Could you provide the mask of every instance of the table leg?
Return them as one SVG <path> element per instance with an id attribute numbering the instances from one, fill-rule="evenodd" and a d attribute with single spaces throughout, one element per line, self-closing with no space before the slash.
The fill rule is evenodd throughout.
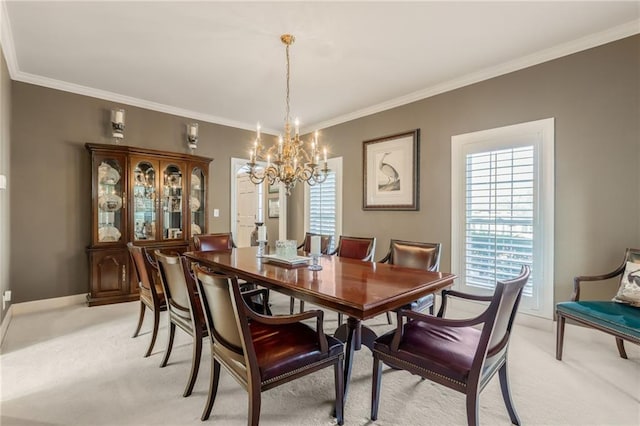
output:
<path id="1" fill-rule="evenodd" d="M 344 398 L 345 404 L 350 381 L 353 363 L 354 352 L 361 349 L 362 344 L 371 350 L 373 347 L 373 342 L 377 336 L 369 327 L 363 326 L 361 321 L 355 318 L 348 317 L 346 324 L 342 324 L 335 333 L 334 336 L 340 340 L 346 343 L 344 374 Z"/>

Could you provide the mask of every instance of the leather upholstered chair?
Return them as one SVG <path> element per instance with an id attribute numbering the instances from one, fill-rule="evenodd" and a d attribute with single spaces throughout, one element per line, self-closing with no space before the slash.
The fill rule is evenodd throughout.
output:
<path id="1" fill-rule="evenodd" d="M 340 236 L 336 250 L 331 254 L 340 257 L 351 258 L 366 261 L 372 261 L 375 251 L 376 237 L 360 237 Z M 338 312 L 338 325 L 342 324 L 343 314 Z"/>
<path id="2" fill-rule="evenodd" d="M 640 283 L 640 249 L 628 248 L 625 253 L 622 263 L 613 271 L 605 274 L 592 276 L 579 276 L 574 278 L 574 290 L 570 301 L 561 302 L 556 304 L 557 325 L 556 344 L 556 359 L 562 360 L 565 323 L 567 318 L 580 324 L 606 333 L 615 337 L 618 351 L 621 358 L 627 359 L 624 341 L 640 344 L 640 307 L 630 305 L 630 300 L 624 300 L 624 304 L 613 300 L 580 300 L 581 286 L 588 281 L 593 286 L 607 284 L 607 280 L 619 277 L 619 287 L 626 286 L 628 282 L 630 288 L 635 289 Z M 627 266 L 633 266 L 628 271 Z M 622 294 L 626 294 L 623 289 Z"/>
<path id="3" fill-rule="evenodd" d="M 201 419 L 208 420 L 215 400 L 222 365 L 240 385 L 246 389 L 249 395 L 248 425 L 258 425 L 261 405 L 261 392 L 327 367 L 333 366 L 335 375 L 335 410 L 338 424 L 343 425 L 343 343 L 323 332 L 323 312 L 318 310 L 292 315 L 272 317 L 257 314 L 247 306 L 235 278 L 210 272 L 196 265 L 198 291 L 204 308 L 207 325 L 211 338 L 211 377 L 208 397 Z M 301 321 L 315 319 L 315 330 Z M 290 399 L 288 407 L 294 408 L 294 402 Z"/>
<path id="4" fill-rule="evenodd" d="M 156 267 L 151 262 L 148 254 L 144 248 L 129 242 L 127 245 L 134 269 L 138 281 L 140 297 L 140 313 L 138 323 L 135 331 L 132 337 L 137 337 L 139 333 L 144 320 L 145 311 L 147 307 L 153 313 L 154 318 L 151 341 L 144 357 L 150 356 L 156 341 L 159 327 L 160 312 L 166 311 L 166 302 L 161 284 L 156 281 L 157 274 Z"/>
<path id="5" fill-rule="evenodd" d="M 331 245 L 331 242 L 333 238 L 333 235 L 321 234 L 306 232 L 305 237 L 303 241 L 297 248 L 307 253 L 311 252 L 311 236 L 321 236 L 321 254 L 328 254 L 329 249 Z"/>
<path id="6" fill-rule="evenodd" d="M 193 236 L 194 247 L 196 251 L 206 251 L 225 250 L 229 250 L 236 247 L 232 237 L 232 233 L 220 233 L 197 235 Z"/>
<path id="7" fill-rule="evenodd" d="M 372 261 L 375 251 L 376 237 L 358 237 L 340 236 L 336 250 L 331 254 L 336 255 L 339 257 L 343 257 L 357 259 L 364 261 Z"/>
<path id="8" fill-rule="evenodd" d="M 386 263 L 405 267 L 430 271 L 438 271 L 440 258 L 441 243 L 414 242 L 394 239 L 391 239 L 389 251 L 385 257 L 378 262 L 382 263 Z M 428 308 L 430 314 L 433 314 L 434 302 L 434 294 L 424 296 L 408 305 L 402 308 L 420 312 Z M 391 315 L 387 311 L 387 319 L 389 324 L 391 324 Z"/>
<path id="9" fill-rule="evenodd" d="M 190 263 L 185 257 L 162 254 L 158 249 L 155 254 L 167 304 L 169 328 L 169 335 L 164 357 L 160 365 L 161 369 L 167 365 L 172 349 L 175 335 L 176 325 L 192 337 L 193 341 L 192 364 L 190 373 L 183 396 L 187 397 L 191 394 L 196 380 L 201 358 L 202 346 L 202 341 L 208 334 L 201 304 L 197 296 L 195 280 L 191 275 Z"/>
<path id="10" fill-rule="evenodd" d="M 478 424 L 479 394 L 494 375 L 498 373 L 503 397 L 511 422 L 517 425 L 521 424 L 511 398 L 508 384 L 507 365 L 508 346 L 512 327 L 523 289 L 530 276 L 529 266 L 523 266 L 519 276 L 514 279 L 497 283 L 493 296 L 477 296 L 443 289 L 443 302 L 437 317 L 406 310 L 397 311 L 397 328 L 375 339 L 373 351 L 374 360 L 373 365 L 371 420 L 377 420 L 383 363 L 436 382 L 466 395 L 467 424 L 474 426 Z M 477 317 L 466 320 L 449 320 L 444 318 L 447 296 L 453 296 L 473 300 L 490 302 L 488 307 Z"/>
<path id="11" fill-rule="evenodd" d="M 308 254 L 311 250 L 311 236 L 321 236 L 320 249 L 321 254 L 328 254 L 330 248 L 333 235 L 321 234 L 306 232 L 304 240 L 297 248 Z M 295 298 L 290 296 L 290 314 L 293 314 L 294 308 Z M 304 301 L 300 300 L 300 312 L 304 311 Z"/>

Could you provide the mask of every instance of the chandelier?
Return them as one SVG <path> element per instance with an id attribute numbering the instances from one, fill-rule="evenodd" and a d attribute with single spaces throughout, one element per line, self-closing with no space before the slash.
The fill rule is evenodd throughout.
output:
<path id="1" fill-rule="evenodd" d="M 324 164 L 320 169 L 318 137 L 317 130 L 312 138 L 308 152 L 304 147 L 304 143 L 299 136 L 299 122 L 296 117 L 293 136 L 291 131 L 290 108 L 290 67 L 289 48 L 295 40 L 294 35 L 284 34 L 281 38 L 282 43 L 286 45 L 286 110 L 284 128 L 284 138 L 280 136 L 277 143 L 266 150 L 262 143 L 260 132 L 260 124 L 257 124 L 256 139 L 250 153 L 249 170 L 249 179 L 255 184 L 260 184 L 266 180 L 271 185 L 282 182 L 288 196 L 298 181 L 305 182 L 312 186 L 325 181 L 329 170 L 327 166 L 327 151 L 324 147 Z M 258 166 L 256 161 L 266 161 L 268 165 L 264 168 Z"/>

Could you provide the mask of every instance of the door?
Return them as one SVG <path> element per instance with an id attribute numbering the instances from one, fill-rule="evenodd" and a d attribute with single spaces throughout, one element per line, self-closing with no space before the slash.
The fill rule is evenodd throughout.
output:
<path id="1" fill-rule="evenodd" d="M 256 186 L 250 180 L 246 172 L 241 172 L 236 175 L 236 191 L 237 233 L 235 242 L 238 247 L 246 247 L 250 246 L 250 241 L 251 233 L 255 227 L 257 212 L 257 193 Z"/>

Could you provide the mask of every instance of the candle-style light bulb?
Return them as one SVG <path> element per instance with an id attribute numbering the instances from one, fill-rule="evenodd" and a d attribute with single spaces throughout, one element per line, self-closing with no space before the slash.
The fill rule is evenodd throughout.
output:
<path id="1" fill-rule="evenodd" d="M 271 155 L 268 155 L 267 158 L 267 167 L 268 169 L 271 165 Z"/>
<path id="2" fill-rule="evenodd" d="M 257 124 L 257 139 L 260 139 L 260 134 L 261 126 L 259 122 Z"/>
<path id="3" fill-rule="evenodd" d="M 295 124 L 295 135 L 298 136 L 299 134 L 299 120 L 297 117 L 294 122 Z"/>
<path id="4" fill-rule="evenodd" d="M 327 160 L 327 149 L 325 146 L 324 151 L 324 160 L 326 166 Z"/>

